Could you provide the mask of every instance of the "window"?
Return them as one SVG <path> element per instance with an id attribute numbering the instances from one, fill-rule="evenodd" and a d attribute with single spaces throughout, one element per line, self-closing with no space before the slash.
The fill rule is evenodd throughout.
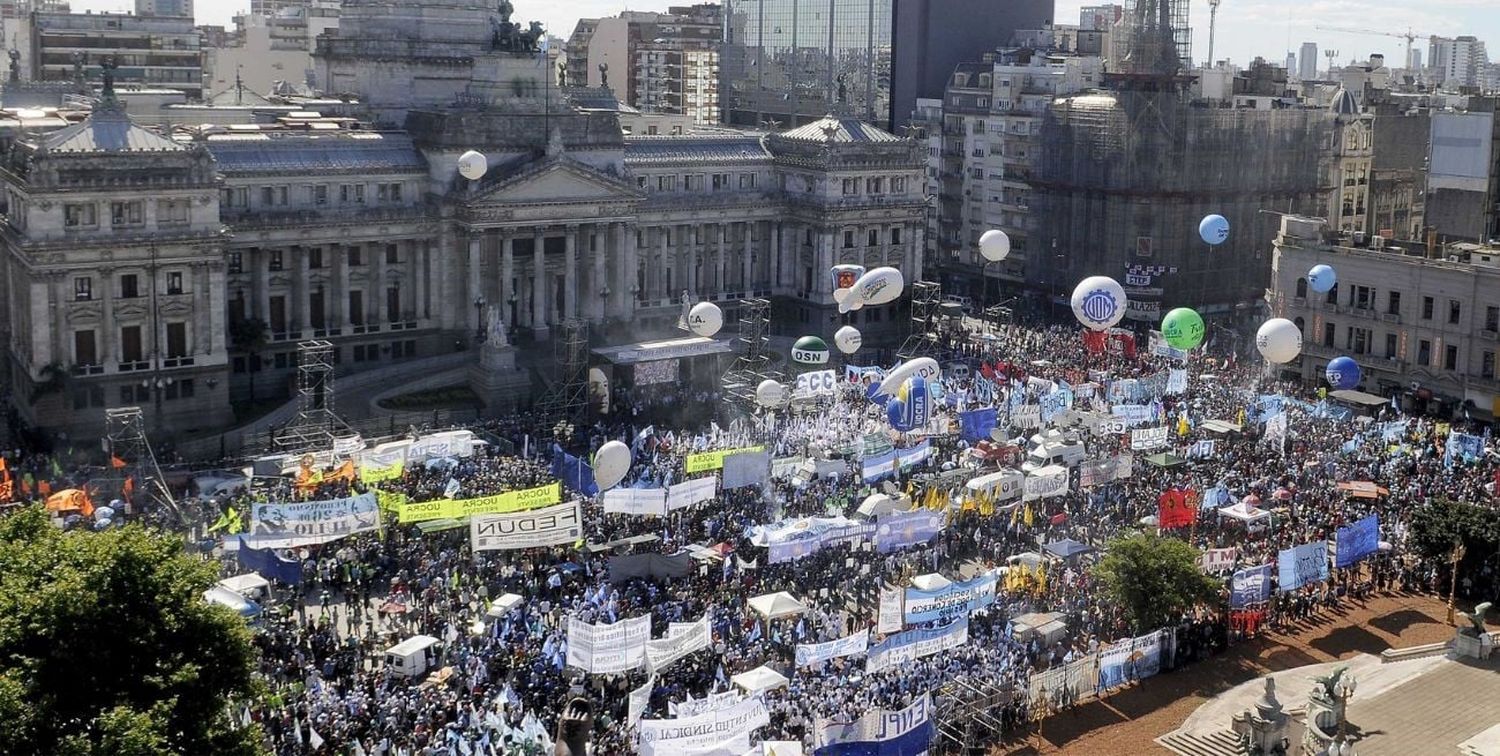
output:
<path id="1" fill-rule="evenodd" d="M 1295 289 L 1295 297 L 1305 299 L 1307 295 L 1308 287 L 1307 279 L 1299 277 L 1296 282 Z"/>
<path id="2" fill-rule="evenodd" d="M 1443 369 L 1452 371 L 1457 369 L 1458 353 L 1458 349 L 1456 345 L 1447 345 L 1444 349 L 1444 358 Z"/>
<path id="3" fill-rule="evenodd" d="M 350 290 L 348 294 L 349 318 L 352 325 L 363 325 L 365 321 L 365 316 L 363 302 L 363 292 L 359 290 Z"/>
<path id="4" fill-rule="evenodd" d="M 1336 328 L 1334 323 L 1324 323 L 1323 344 L 1325 346 L 1331 347 L 1335 346 Z"/>
<path id="5" fill-rule="evenodd" d="M 842 195 L 849 196 L 857 195 L 859 191 L 859 186 L 858 179 L 852 178 L 846 178 L 841 181 L 842 191 Z"/>
<path id="6" fill-rule="evenodd" d="M 262 187 L 261 194 L 261 204 L 268 207 L 274 205 L 275 194 L 274 187 Z"/>
<path id="7" fill-rule="evenodd" d="M 274 272 L 283 270 L 283 252 L 280 250 L 273 250 L 269 252 L 268 269 Z"/>
<path id="8" fill-rule="evenodd" d="M 229 252 L 227 262 L 228 272 L 235 274 L 243 272 L 243 253 L 239 252 Z"/>
<path id="9" fill-rule="evenodd" d="M 1353 327 L 1349 327 L 1346 336 L 1346 348 L 1356 354 L 1369 354 L 1371 343 L 1371 335 L 1368 329 Z"/>
<path id="10" fill-rule="evenodd" d="M 699 174 L 689 174 L 684 176 L 684 190 L 690 192 L 702 190 L 704 185 L 703 175 Z"/>
<path id="11" fill-rule="evenodd" d="M 1324 301 L 1328 304 L 1337 304 L 1338 300 L 1338 287 L 1336 283 L 1327 293 Z"/>
<path id="12" fill-rule="evenodd" d="M 92 204 L 68 204 L 64 206 L 65 226 L 70 228 L 77 227 L 89 227 L 97 225 L 97 207 Z"/>
<path id="13" fill-rule="evenodd" d="M 93 407 L 97 408 L 105 406 L 103 386 L 89 386 L 73 391 L 73 410 L 83 410 Z"/>
<path id="14" fill-rule="evenodd" d="M 388 321 L 393 323 L 402 321 L 401 310 L 400 289 L 397 287 L 388 287 L 386 294 L 387 303 L 386 301 Z"/>
<path id="15" fill-rule="evenodd" d="M 363 204 L 365 201 L 365 185 L 361 184 L 356 184 L 352 185 L 346 184 L 340 186 L 340 202 L 344 204 Z"/>
<path id="16" fill-rule="evenodd" d="M 278 206 L 286 206 L 288 203 L 288 187 L 284 186 L 274 187 L 275 191 L 275 204 Z"/>
<path id="17" fill-rule="evenodd" d="M 122 327 L 120 331 L 121 339 L 120 343 L 121 351 L 121 361 L 127 363 L 134 363 L 141 362 L 144 354 L 142 340 L 141 327 L 136 325 Z"/>
<path id="18" fill-rule="evenodd" d="M 874 177 L 866 179 L 866 194 L 880 194 L 884 193 L 884 180 L 880 177 Z"/>
<path id="19" fill-rule="evenodd" d="M 1351 296 L 1352 303 L 1355 308 L 1365 310 L 1373 309 L 1375 301 L 1375 292 L 1371 287 L 1365 286 L 1353 286 Z"/>
<path id="20" fill-rule="evenodd" d="M 906 177 L 892 177 L 890 189 L 892 194 L 904 194 L 906 191 Z"/>
<path id="21" fill-rule="evenodd" d="M 1492 306 L 1487 306 L 1485 312 L 1485 321 L 1484 330 L 1491 331 L 1500 331 L 1500 307 Z"/>
<path id="22" fill-rule="evenodd" d="M 310 269 L 319 269 L 323 268 L 323 256 L 321 248 L 312 248 L 308 250 L 308 264 Z"/>
<path id="23" fill-rule="evenodd" d="M 1430 320 L 1433 318 L 1434 308 L 1435 307 L 1434 298 L 1429 296 L 1424 296 L 1422 303 L 1422 319 L 1426 320 Z"/>
<path id="24" fill-rule="evenodd" d="M 120 396 L 121 404 L 131 405 L 148 402 L 151 400 L 149 388 L 133 384 L 128 384 L 120 387 Z"/>
<path id="25" fill-rule="evenodd" d="M 284 338 L 288 331 L 286 296 L 270 296 L 268 300 L 269 312 L 269 328 L 273 334 L 278 334 Z"/>
<path id="26" fill-rule="evenodd" d="M 143 203 L 139 201 L 117 201 L 111 203 L 111 221 L 113 226 L 124 226 L 137 225 L 143 223 Z"/>
<path id="27" fill-rule="evenodd" d="M 75 301 L 87 301 L 92 299 L 92 281 L 91 277 L 79 277 L 74 279 L 75 289 Z"/>
<path id="28" fill-rule="evenodd" d="M 676 175 L 668 176 L 657 176 L 657 191 L 676 191 Z"/>
<path id="29" fill-rule="evenodd" d="M 868 237 L 867 246 L 874 247 L 879 245 L 879 229 L 870 229 L 868 232 Z"/>
<path id="30" fill-rule="evenodd" d="M 169 295 L 179 295 L 183 293 L 183 274 L 179 271 L 169 271 L 167 275 L 166 293 Z"/>
<path id="31" fill-rule="evenodd" d="M 312 328 L 322 330 L 326 328 L 326 314 L 325 297 L 323 288 L 320 284 L 314 291 L 310 293 L 308 303 L 310 324 Z"/>
<path id="32" fill-rule="evenodd" d="M 311 188 L 311 192 L 313 200 L 313 204 L 320 206 L 328 204 L 328 196 L 329 194 L 327 185 L 317 185 Z"/>
<path id="33" fill-rule="evenodd" d="M 890 236 L 892 246 L 901 244 L 901 227 L 896 227 L 891 229 Z"/>
<path id="34" fill-rule="evenodd" d="M 399 264 L 399 247 L 394 244 L 389 244 L 386 246 L 385 257 L 386 264 Z"/>
<path id="35" fill-rule="evenodd" d="M 739 179 L 739 189 L 751 189 L 755 188 L 756 182 L 756 175 L 752 173 L 748 174 L 740 174 Z"/>
<path id="36" fill-rule="evenodd" d="M 188 353 L 185 322 L 166 323 L 166 356 L 170 359 L 186 357 Z"/>
<path id="37" fill-rule="evenodd" d="M 1419 341 L 1419 347 L 1417 359 L 1418 364 L 1422 366 L 1429 366 L 1431 362 L 1431 349 L 1432 345 L 1430 341 L 1425 339 Z"/>
<path id="38" fill-rule="evenodd" d="M 645 189 L 647 188 L 647 176 L 637 176 L 637 184 L 638 188 Z M 382 194 L 384 193 L 384 189 L 382 186 Z"/>
<path id="39" fill-rule="evenodd" d="M 854 247 L 854 232 L 851 230 L 845 230 L 843 238 L 843 247 L 847 249 Z"/>
<path id="40" fill-rule="evenodd" d="M 348 248 L 347 259 L 349 265 L 357 267 L 363 265 L 362 258 L 362 249 L 358 246 L 353 246 Z"/>
<path id="41" fill-rule="evenodd" d="M 1398 337 L 1394 333 L 1386 335 L 1385 344 L 1385 352 L 1384 356 L 1389 359 L 1395 359 L 1397 356 L 1397 351 Z"/>
<path id="42" fill-rule="evenodd" d="M 1399 292 L 1395 291 L 1388 292 L 1388 301 L 1387 314 L 1400 315 L 1401 296 Z"/>
<path id="43" fill-rule="evenodd" d="M 712 189 L 715 191 L 723 191 L 731 188 L 731 178 L 729 174 L 712 174 Z"/>
<path id="44" fill-rule="evenodd" d="M 389 185 L 390 202 L 402 202 L 402 183 L 393 183 Z"/>
<path id="45" fill-rule="evenodd" d="M 286 369 L 290 366 L 287 353 L 279 352 L 274 355 L 273 362 L 273 367 L 276 369 Z"/>
<path id="46" fill-rule="evenodd" d="M 189 222 L 189 201 L 185 199 L 157 200 L 157 225 L 181 225 Z"/>
<path id="47" fill-rule="evenodd" d="M 95 333 L 93 330 L 82 330 L 74 332 L 74 348 L 73 363 L 78 366 L 90 366 L 98 364 Z"/>
<path id="48" fill-rule="evenodd" d="M 1460 323 L 1461 317 L 1461 303 L 1457 300 L 1450 299 L 1448 303 L 1448 317 L 1447 322 L 1452 325 L 1456 325 Z"/>
<path id="49" fill-rule="evenodd" d="M 139 289 L 139 277 L 135 274 L 123 274 L 120 278 L 120 295 L 122 299 L 132 299 L 140 296 Z"/>
<path id="50" fill-rule="evenodd" d="M 1484 351 L 1482 355 L 1481 377 L 1488 379 L 1495 379 L 1495 370 L 1496 356 L 1494 351 Z"/>

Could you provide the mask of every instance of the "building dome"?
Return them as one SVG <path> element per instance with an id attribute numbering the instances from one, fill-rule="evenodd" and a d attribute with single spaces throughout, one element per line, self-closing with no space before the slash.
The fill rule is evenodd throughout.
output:
<path id="1" fill-rule="evenodd" d="M 1354 115 L 1359 113 L 1359 107 L 1353 95 L 1347 90 L 1341 86 L 1334 95 L 1330 106 L 1330 110 L 1337 115 Z"/>

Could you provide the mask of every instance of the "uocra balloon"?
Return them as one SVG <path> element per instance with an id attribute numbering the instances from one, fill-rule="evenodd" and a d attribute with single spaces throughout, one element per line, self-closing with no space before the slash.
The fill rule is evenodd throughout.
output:
<path id="1" fill-rule="evenodd" d="M 787 387 L 776 380 L 768 378 L 759 383 L 755 393 L 758 402 L 762 407 L 773 408 L 778 407 L 786 403 L 788 396 Z"/>
<path id="2" fill-rule="evenodd" d="M 723 327 L 723 312 L 716 304 L 709 302 L 700 302 L 692 307 L 689 312 L 688 323 L 691 332 L 701 337 L 710 337 L 714 335 Z"/>
<path id="3" fill-rule="evenodd" d="M 858 329 L 851 325 L 847 325 L 840 328 L 835 334 L 835 344 L 843 354 L 853 354 L 859 350 L 862 345 L 862 335 Z"/>
<path id="4" fill-rule="evenodd" d="M 1200 237 L 1207 243 L 1215 246 L 1221 244 L 1227 240 L 1230 230 L 1229 222 L 1222 215 L 1211 214 L 1200 220 L 1199 231 Z"/>
<path id="5" fill-rule="evenodd" d="M 1258 350 L 1266 360 L 1273 363 L 1284 364 L 1296 358 L 1302 349 L 1302 333 L 1292 321 L 1282 318 L 1274 318 L 1265 322 L 1258 330 L 1256 337 L 1256 345 Z"/>
<path id="6" fill-rule="evenodd" d="M 838 304 L 841 313 L 860 309 L 864 306 L 887 304 L 900 296 L 904 288 L 904 277 L 900 270 L 892 267 L 879 267 L 864 273 L 854 285 L 850 292 Z"/>
<path id="7" fill-rule="evenodd" d="M 941 370 L 936 360 L 930 357 L 920 357 L 899 364 L 889 372 L 873 394 L 893 394 L 913 376 L 920 376 L 929 381 L 934 381 L 940 378 Z"/>
<path id="8" fill-rule="evenodd" d="M 1346 356 L 1340 356 L 1330 361 L 1325 370 L 1325 376 L 1330 386 L 1336 390 L 1346 390 L 1355 388 L 1359 385 L 1361 378 L 1361 368 L 1353 358 Z"/>
<path id="9" fill-rule="evenodd" d="M 1071 299 L 1071 307 L 1078 320 L 1087 328 L 1097 331 L 1105 331 L 1117 324 L 1124 316 L 1127 304 L 1127 299 L 1123 289 L 1118 282 L 1108 276 L 1092 276 L 1082 280 L 1074 289 Z"/>
<path id="10" fill-rule="evenodd" d="M 474 150 L 470 150 L 461 155 L 458 162 L 458 171 L 464 178 L 473 181 L 481 178 L 487 173 L 487 159 L 484 154 Z"/>
<path id="11" fill-rule="evenodd" d="M 628 472 L 631 465 L 631 448 L 618 440 L 611 440 L 602 445 L 594 455 L 593 466 L 595 480 L 601 492 L 617 486 Z"/>
<path id="12" fill-rule="evenodd" d="M 1337 277 L 1336 272 L 1330 265 L 1320 264 L 1312 267 L 1308 272 L 1307 277 L 1309 288 L 1318 293 L 1325 294 L 1333 289 L 1337 284 Z"/>
<path id="13" fill-rule="evenodd" d="M 909 417 L 906 411 L 906 406 L 904 400 L 897 398 L 892 398 L 886 405 L 887 418 L 893 428 L 899 431 L 904 432 L 909 431 L 912 427 L 909 421 Z"/>
<path id="14" fill-rule="evenodd" d="M 1192 308 L 1175 308 L 1167 313 L 1162 322 L 1162 334 L 1168 345 L 1176 349 L 1190 350 L 1196 347 L 1203 341 L 1205 329 L 1201 316 Z"/>
<path id="15" fill-rule="evenodd" d="M 979 239 L 979 247 L 981 255 L 987 262 L 1000 262 L 1007 258 L 1011 250 L 1011 243 L 1009 237 L 1004 231 L 997 229 L 991 229 L 984 232 Z"/>

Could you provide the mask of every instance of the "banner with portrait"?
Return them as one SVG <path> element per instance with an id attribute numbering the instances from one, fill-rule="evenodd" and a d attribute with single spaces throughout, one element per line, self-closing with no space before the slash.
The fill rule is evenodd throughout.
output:
<path id="1" fill-rule="evenodd" d="M 337 499 L 291 503 L 255 503 L 251 509 L 251 526 L 249 535 L 243 536 L 244 545 L 253 548 L 283 549 L 324 543 L 358 533 L 376 531 L 381 527 L 378 501 L 373 493 L 367 492 L 356 496 Z"/>

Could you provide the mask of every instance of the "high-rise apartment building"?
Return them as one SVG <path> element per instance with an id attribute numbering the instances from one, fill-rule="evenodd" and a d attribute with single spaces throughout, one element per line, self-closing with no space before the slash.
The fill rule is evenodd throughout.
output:
<path id="1" fill-rule="evenodd" d="M 1123 6 L 1116 4 L 1106 4 L 1094 6 L 1085 6 L 1080 9 L 1080 17 L 1079 28 L 1083 31 L 1099 31 L 1108 32 L 1112 26 L 1119 22 L 1123 14 Z"/>
<path id="2" fill-rule="evenodd" d="M 1318 79 L 1318 48 L 1316 43 L 1310 42 L 1303 42 L 1300 48 L 1299 63 L 1297 68 L 1298 78 L 1305 81 Z"/>
<path id="3" fill-rule="evenodd" d="M 1451 39 L 1433 38 L 1431 42 L 1431 57 L 1433 65 L 1437 69 L 1441 84 L 1448 86 L 1479 86 L 1489 63 L 1486 47 L 1484 42 L 1471 35 L 1465 35 Z"/>
<path id="4" fill-rule="evenodd" d="M 721 120 L 719 105 L 719 51 L 722 22 L 720 5 L 701 4 L 671 8 L 665 13 L 625 11 L 616 17 L 580 20 L 566 44 L 567 85 L 577 87 L 608 87 L 620 100 L 644 112 L 691 116 L 693 124 L 715 124 Z"/>
<path id="5" fill-rule="evenodd" d="M 66 13 L 34 12 L 31 16 L 23 58 L 29 59 L 29 76 L 39 80 L 69 80 L 76 75 L 75 65 L 89 81 L 100 81 L 103 76 L 102 64 L 109 60 L 115 63 L 114 79 L 118 84 L 180 90 L 190 99 L 200 99 L 203 88 L 203 68 L 200 36 L 191 17 L 146 16 L 108 13 Z"/>
<path id="6" fill-rule="evenodd" d="M 135 11 L 138 16 L 194 17 L 193 0 L 135 0 Z"/>

